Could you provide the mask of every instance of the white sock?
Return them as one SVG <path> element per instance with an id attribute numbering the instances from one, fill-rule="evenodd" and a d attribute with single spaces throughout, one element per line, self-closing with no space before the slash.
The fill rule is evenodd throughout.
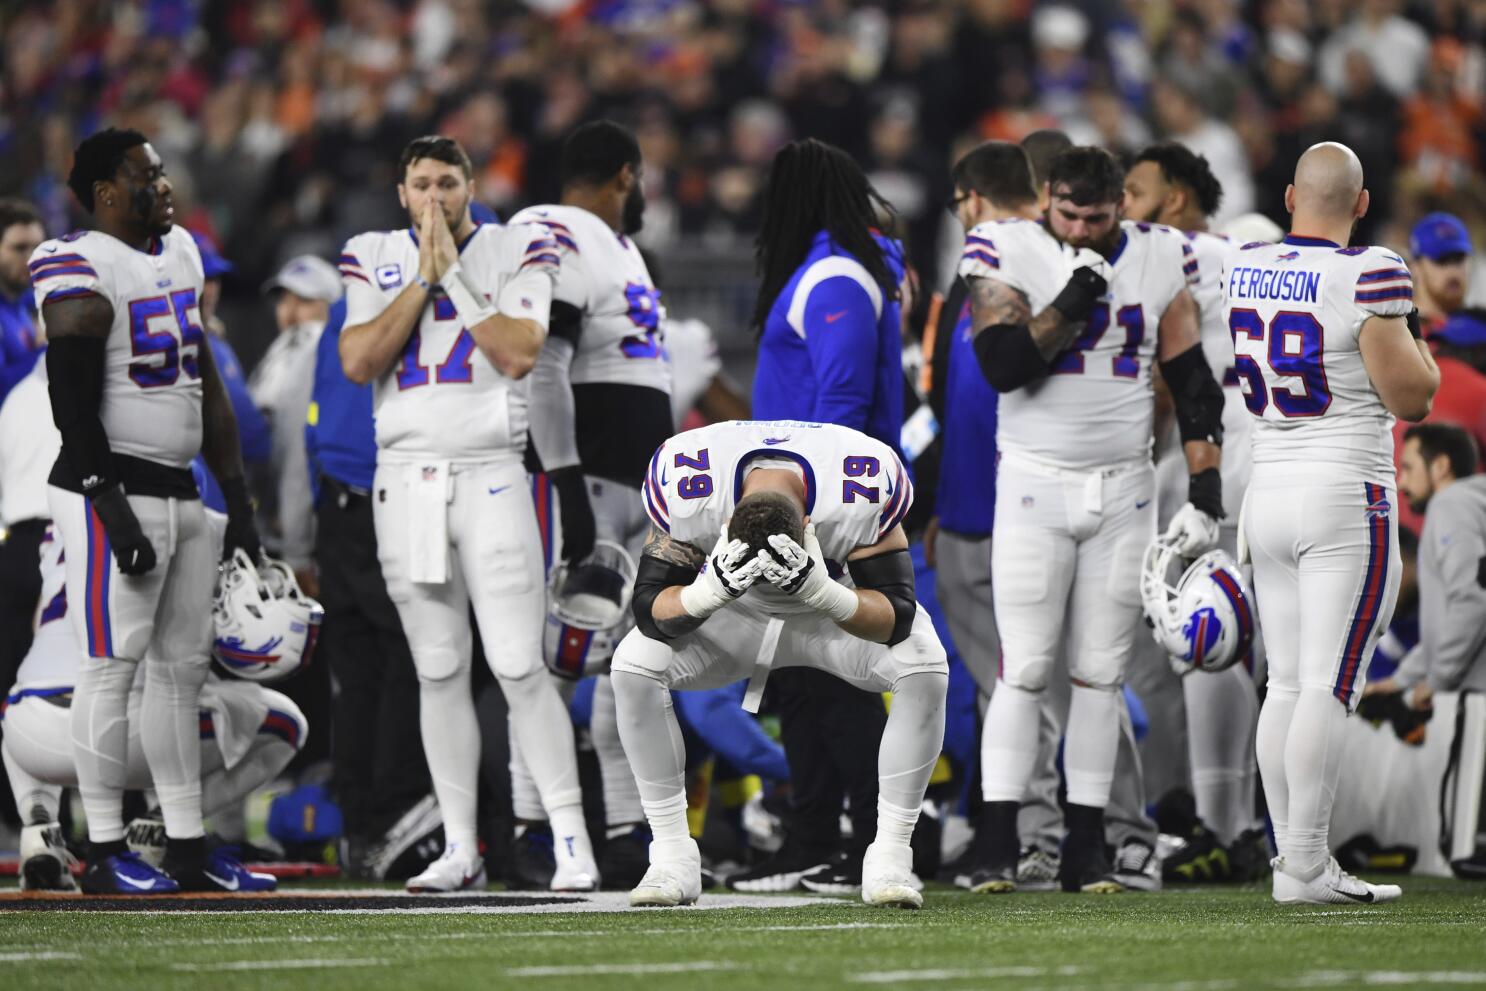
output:
<path id="1" fill-rule="evenodd" d="M 1254 751 L 1259 702 L 1252 678 L 1240 664 L 1220 672 L 1191 674 L 1181 680 L 1187 716 L 1189 751 L 1197 813 L 1223 843 L 1231 843 L 1240 833 L 1254 826 Z"/>
<path id="2" fill-rule="evenodd" d="M 654 840 L 658 842 L 690 839 L 687 816 L 687 799 L 684 791 L 659 800 L 643 802 L 643 811 L 651 828 Z"/>
<path id="3" fill-rule="evenodd" d="M 58 822 L 62 786 L 45 783 L 27 773 L 12 756 L 8 747 L 0 746 L 0 755 L 9 780 L 17 810 L 24 825 Z"/>
<path id="4" fill-rule="evenodd" d="M 634 773 L 625 754 L 619 734 L 615 697 L 609 675 L 601 675 L 596 679 L 593 700 L 590 734 L 598 760 L 603 786 L 606 824 L 611 826 L 642 821 L 644 814 Z"/>
<path id="5" fill-rule="evenodd" d="M 1103 688 L 1074 684 L 1071 690 L 1069 714 L 1064 746 L 1064 765 L 1068 803 L 1096 808 L 1108 807 L 1113 780 L 1120 729 L 1120 708 L 1125 703 L 1118 688 Z"/>
<path id="6" fill-rule="evenodd" d="M 201 755 L 199 724 L 201 688 L 208 676 L 208 659 L 203 656 L 168 660 L 151 657 L 145 659 L 145 680 L 140 711 L 140 742 L 158 798 L 167 836 L 176 839 L 193 839 L 205 834 L 202 810 Z"/>
<path id="7" fill-rule="evenodd" d="M 877 825 L 877 841 L 893 845 L 909 845 L 920 811 L 920 807 L 906 808 L 897 806 L 879 795 Z"/>
<path id="8" fill-rule="evenodd" d="M 922 671 L 900 677 L 893 687 L 892 700 L 879 748 L 879 810 L 885 802 L 902 809 L 911 809 L 915 818 L 943 745 L 947 674 Z"/>
<path id="9" fill-rule="evenodd" d="M 1328 839 L 1330 821 L 1344 749 L 1341 739 L 1348 711 L 1326 688 L 1302 686 L 1285 751 L 1285 768 L 1289 791 L 1289 805 L 1286 838 L 1281 848 L 1289 873 L 1306 880 L 1320 875 L 1330 858 Z"/>
<path id="10" fill-rule="evenodd" d="M 1262 778 L 1266 801 L 1274 832 L 1277 849 L 1283 854 L 1287 840 L 1290 806 L 1290 795 L 1286 771 L 1286 746 L 1297 704 L 1298 690 L 1293 687 L 1277 684 L 1271 679 L 1260 715 L 1256 733 L 1256 755 Z"/>
<path id="11" fill-rule="evenodd" d="M 477 849 L 477 781 L 481 737 L 470 688 L 467 665 L 461 665 L 449 678 L 434 680 L 420 678 L 420 724 L 424 750 L 444 825 L 446 846 L 458 844 L 465 850 Z"/>
<path id="12" fill-rule="evenodd" d="M 499 679 L 508 703 L 510 722 L 522 755 L 540 795 L 542 805 L 556 826 L 556 810 L 576 806 L 581 809 L 582 795 L 579 782 L 571 719 L 552 679 L 544 668 L 519 679 Z"/>
<path id="13" fill-rule="evenodd" d="M 546 821 L 546 813 L 541 804 L 541 798 L 534 781 L 522 755 L 516 735 L 514 721 L 508 717 L 509 761 L 513 807 L 513 814 L 517 819 L 532 822 Z"/>
<path id="14" fill-rule="evenodd" d="M 988 802 L 1000 801 L 1021 802 L 1025 796 L 1038 751 L 1040 693 L 1026 690 L 1001 681 L 996 684 L 985 719 L 981 739 L 981 766 L 983 799 Z"/>
<path id="15" fill-rule="evenodd" d="M 74 690 L 71 717 L 71 729 L 74 761 L 90 840 L 100 843 L 123 840 L 122 802 L 127 776 L 128 744 L 128 699 L 136 672 L 136 663 L 118 658 L 96 658 L 84 656 L 81 660 Z"/>

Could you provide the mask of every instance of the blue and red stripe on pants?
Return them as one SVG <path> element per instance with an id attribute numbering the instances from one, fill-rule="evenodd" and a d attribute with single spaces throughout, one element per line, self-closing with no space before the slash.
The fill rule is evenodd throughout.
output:
<path id="1" fill-rule="evenodd" d="M 1345 705 L 1349 705 L 1368 640 L 1376 628 L 1386 596 L 1389 566 L 1391 505 L 1387 499 L 1387 491 L 1380 485 L 1365 483 L 1368 554 L 1366 569 L 1362 587 L 1345 642 L 1338 674 L 1332 693 Z"/>

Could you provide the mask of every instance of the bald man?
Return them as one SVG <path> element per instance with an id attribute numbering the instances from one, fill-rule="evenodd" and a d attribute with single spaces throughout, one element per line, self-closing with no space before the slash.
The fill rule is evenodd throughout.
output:
<path id="1" fill-rule="evenodd" d="M 1278 846 L 1272 896 L 1279 903 L 1379 903 L 1401 897 L 1399 886 L 1370 884 L 1344 873 L 1328 849 L 1328 827 L 1338 779 L 1343 722 L 1360 696 L 1373 648 L 1392 618 L 1400 577 L 1391 430 L 1396 416 L 1415 422 L 1428 414 L 1439 373 L 1420 337 L 1410 274 L 1402 258 L 1384 247 L 1345 247 L 1370 202 L 1360 163 L 1348 147 L 1329 142 L 1311 147 L 1301 158 L 1284 200 L 1292 218 L 1291 232 L 1280 244 L 1250 243 L 1231 256 L 1224 271 L 1224 313 L 1235 344 L 1235 365 L 1248 411 L 1255 418 L 1252 440 L 1252 475 L 1240 523 L 1240 559 L 1250 556 L 1269 665 L 1268 691 L 1258 726 L 1257 754 Z"/>

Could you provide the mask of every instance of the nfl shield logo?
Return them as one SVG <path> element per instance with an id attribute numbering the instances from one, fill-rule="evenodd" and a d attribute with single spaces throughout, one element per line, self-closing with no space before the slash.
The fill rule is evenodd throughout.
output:
<path id="1" fill-rule="evenodd" d="M 438 476 L 438 468 L 435 466 L 424 466 L 422 469 L 422 479 L 425 481 L 432 481 Z"/>
<path id="2" fill-rule="evenodd" d="M 1033 507 L 1035 503 L 1033 496 L 1023 496 L 1021 500 L 1021 504 L 1024 509 L 1029 509 Z"/>

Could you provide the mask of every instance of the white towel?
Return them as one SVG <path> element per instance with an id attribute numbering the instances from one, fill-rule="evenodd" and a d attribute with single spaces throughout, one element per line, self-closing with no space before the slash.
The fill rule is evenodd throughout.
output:
<path id="1" fill-rule="evenodd" d="M 755 664 L 746 690 L 742 708 L 747 711 L 756 715 L 760 706 L 766 682 L 771 669 L 784 623 L 783 618 L 770 618 L 765 628 Z"/>
<path id="2" fill-rule="evenodd" d="M 453 489 L 449 462 L 421 463 L 414 468 L 409 484 L 407 532 L 409 541 L 409 579 L 415 583 L 440 584 L 447 582 L 449 573 L 448 506 Z"/>

